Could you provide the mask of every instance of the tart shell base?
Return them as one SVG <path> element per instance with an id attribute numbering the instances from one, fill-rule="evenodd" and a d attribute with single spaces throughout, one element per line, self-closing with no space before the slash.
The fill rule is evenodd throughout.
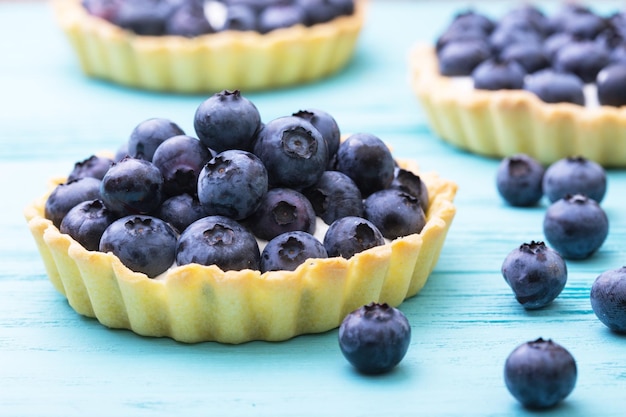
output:
<path id="1" fill-rule="evenodd" d="M 365 5 L 363 0 L 356 1 L 354 15 L 339 17 L 330 22 L 307 27 L 301 25 L 273 31 L 267 34 L 231 31 L 188 38 L 177 36 L 138 36 L 99 18 L 92 16 L 82 7 L 80 0 L 52 0 L 53 9 L 57 20 L 78 57 L 82 71 L 89 76 L 106 80 L 126 86 L 157 91 L 187 93 L 207 93 L 230 89 L 238 89 L 247 91 L 271 89 L 306 83 L 329 76 L 345 66 L 352 57 L 364 19 Z"/>
<path id="2" fill-rule="evenodd" d="M 419 44 L 412 49 L 409 59 L 411 87 L 421 104 L 431 128 L 437 136 L 459 148 L 481 155 L 501 158 L 523 152 L 546 165 L 568 156 L 583 156 L 607 167 L 626 167 L 626 108 L 603 106 L 589 108 L 567 103 L 550 104 L 543 102 L 532 93 L 521 90 L 508 90 L 494 91 L 463 89 L 453 79 L 440 75 L 435 51 L 432 46 Z"/>
<path id="3" fill-rule="evenodd" d="M 383 302 L 396 306 L 422 289 L 437 262 L 448 231 L 456 211 L 453 201 L 457 188 L 455 183 L 443 179 L 434 173 L 420 174 L 428 188 L 430 199 L 426 225 L 421 233 L 397 239 L 386 245 L 367 250 L 347 260 L 342 258 L 312 259 L 293 271 L 273 271 L 262 274 L 251 270 L 225 272 L 214 266 L 188 265 L 172 268 L 154 280 L 128 269 L 112 254 L 86 250 L 69 236 L 61 233 L 43 214 L 46 200 L 53 187 L 65 180 L 61 178 L 51 182 L 48 193 L 25 209 L 25 216 L 40 253 L 48 276 L 54 287 L 67 298 L 70 306 L 79 314 L 95 318 L 104 326 L 131 330 L 139 335 L 170 338 L 187 343 L 210 341 L 234 344 L 255 340 L 282 341 L 301 334 L 322 332 L 337 328 L 347 313 L 372 301 Z"/>

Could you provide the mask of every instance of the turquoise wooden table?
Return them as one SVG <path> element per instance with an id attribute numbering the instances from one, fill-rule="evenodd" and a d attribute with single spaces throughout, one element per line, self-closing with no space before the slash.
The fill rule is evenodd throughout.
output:
<path id="1" fill-rule="evenodd" d="M 2 215 L 0 225 L 0 415 L 8 417 L 33 416 L 325 416 L 515 416 L 530 415 L 509 394 L 502 379 L 506 356 L 519 344 L 538 337 L 551 338 L 566 347 L 577 359 L 579 374 L 575 390 L 562 405 L 541 415 L 560 416 L 623 416 L 626 411 L 626 338 L 613 334 L 596 319 L 589 305 L 589 288 L 598 273 L 624 265 L 626 253 L 626 214 L 623 208 L 626 171 L 609 171 L 609 190 L 603 205 L 610 219 L 610 235 L 599 252 L 588 261 L 568 262 L 569 280 L 561 296 L 548 308 L 527 313 L 517 304 L 499 272 L 504 257 L 520 243 L 543 239 L 541 223 L 547 203 L 532 209 L 512 209 L 501 202 L 493 182 L 498 162 L 461 152 L 431 135 L 423 114 L 407 83 L 407 51 L 416 40 L 430 41 L 463 2 L 403 2 L 373 1 L 354 61 L 343 73 L 316 84 L 273 92 L 248 94 L 267 120 L 307 107 L 318 107 L 333 113 L 344 132 L 369 131 L 389 142 L 397 155 L 417 159 L 424 170 L 434 170 L 458 183 L 457 214 L 437 266 L 422 292 L 400 306 L 411 322 L 413 335 L 408 354 L 393 373 L 369 378 L 356 373 L 339 352 L 336 330 L 279 343 L 255 342 L 235 346 L 206 343 L 187 345 L 167 339 L 142 338 L 129 331 L 106 329 L 96 321 L 78 316 L 49 282 L 21 210 L 44 191 L 47 178 L 66 174 L 73 163 L 98 150 L 115 150 L 138 122 L 153 116 L 169 117 L 191 132 L 193 112 L 205 96 L 174 96 L 129 90 L 82 77 L 67 42 L 54 23 L 47 3 L 0 3 L 0 174 Z M 487 2 L 476 5 L 496 14 L 506 3 Z M 598 7 L 617 7 L 616 3 L 601 3 Z"/>

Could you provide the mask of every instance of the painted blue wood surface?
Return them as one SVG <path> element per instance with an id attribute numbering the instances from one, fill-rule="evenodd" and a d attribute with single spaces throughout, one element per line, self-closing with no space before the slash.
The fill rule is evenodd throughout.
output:
<path id="1" fill-rule="evenodd" d="M 598 254 L 586 261 L 568 262 L 569 280 L 561 296 L 548 308 L 527 313 L 517 304 L 498 271 L 506 254 L 522 242 L 543 239 L 541 224 L 546 205 L 531 209 L 512 209 L 502 203 L 493 185 L 497 162 L 458 151 L 432 136 L 407 81 L 407 52 L 415 40 L 430 42 L 455 11 L 469 3 L 373 1 L 353 64 L 336 77 L 315 84 L 268 93 L 248 94 L 266 120 L 307 107 L 319 107 L 335 115 L 344 132 L 369 131 L 389 142 L 398 156 L 416 158 L 424 170 L 434 170 L 458 183 L 457 214 L 438 265 L 422 292 L 401 306 L 413 326 L 413 339 L 407 355 L 395 372 L 375 378 L 358 375 L 348 364 L 338 349 L 336 332 L 298 337 L 285 343 L 256 342 L 235 346 L 206 343 L 188 346 L 168 339 L 142 338 L 128 331 L 112 331 L 76 314 L 50 284 L 22 215 L 22 208 L 44 191 L 47 178 L 66 174 L 74 162 L 100 150 L 115 150 L 138 122 L 153 116 L 169 117 L 191 132 L 193 112 L 205 96 L 174 96 L 135 91 L 84 78 L 63 36 L 55 26 L 47 3 L 0 3 L 0 208 L 0 416 L 272 416 L 518 416 L 534 414 L 521 408 L 505 389 L 502 374 L 505 357 L 519 344 L 538 337 L 551 338 L 568 348 L 578 361 L 579 377 L 575 390 L 562 405 L 541 415 L 560 416 L 623 416 L 626 412 L 626 339 L 608 331 L 594 316 L 589 303 L 589 286 L 600 272 L 624 265 L 626 252 L 626 214 L 623 209 L 626 171 L 609 171 L 609 190 L 603 205 L 610 219 L 610 235 Z M 506 7 L 504 2 L 478 2 L 474 5 L 494 13 Z M 620 3 L 600 3 L 608 9 Z"/>

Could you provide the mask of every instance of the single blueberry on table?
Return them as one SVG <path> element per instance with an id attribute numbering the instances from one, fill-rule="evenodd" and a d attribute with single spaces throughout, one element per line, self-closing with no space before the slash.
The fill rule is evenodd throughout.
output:
<path id="1" fill-rule="evenodd" d="M 282 270 L 287 270 L 292 271 L 302 264 L 308 259 L 317 258 L 328 258 L 327 253 L 323 245 L 319 240 L 309 233 L 301 231 L 295 231 L 291 232 L 287 232 L 277 236 L 268 242 L 261 254 L 260 269 L 262 273 L 267 271 Z"/>
<path id="2" fill-rule="evenodd" d="M 542 182 L 545 170 L 543 166 L 533 158 L 525 154 L 517 154 L 515 155 L 503 158 L 498 167 L 496 175 L 496 186 L 499 193 L 504 200 L 512 206 L 521 207 L 527 207 L 536 205 L 543 196 Z"/>
<path id="3" fill-rule="evenodd" d="M 212 151 L 204 146 L 198 139 L 185 135 L 178 135 L 170 138 L 161 143 L 155 151 L 151 162 L 161 171 L 163 178 L 163 190 L 166 196 L 172 196 L 187 193 L 194 195 L 197 193 L 197 187 L 198 177 L 203 167 L 213 156 Z"/>
<path id="4" fill-rule="evenodd" d="M 309 200 L 301 193 L 295 190 L 287 188 L 272 188 L 263 197 L 258 208 L 245 222 L 248 226 L 257 237 L 268 241 L 281 234 L 286 232 L 297 231 L 304 231 L 314 235 L 316 228 L 316 217 L 314 209 Z"/>
<path id="5" fill-rule="evenodd" d="M 626 266 L 617 269 L 604 271 L 596 278 L 592 285 L 590 295 L 590 300 L 593 311 L 600 321 L 610 329 L 618 333 L 626 334 Z"/>
<path id="6" fill-rule="evenodd" d="M 82 202 L 73 207 L 66 215 L 63 219 L 59 228 L 61 233 L 68 234 L 86 249 L 92 251 L 98 251 L 101 237 L 105 230 L 112 222 L 116 220 L 116 216 L 105 207 L 101 200 L 96 199 Z"/>
<path id="7" fill-rule="evenodd" d="M 363 216 L 363 200 L 360 191 L 352 179 L 346 175 L 338 171 L 325 171 L 316 184 L 303 190 L 303 194 L 309 199 L 315 211 L 316 215 L 322 219 L 327 225 L 342 217 L 349 216 Z"/>
<path id="8" fill-rule="evenodd" d="M 581 156 L 574 156 L 561 159 L 551 164 L 545 172 L 542 182 L 543 192 L 550 201 L 554 202 L 568 195 L 579 194 L 583 194 L 599 203 L 603 200 L 607 187 L 607 179 L 605 171 L 602 166 L 593 161 Z"/>
<path id="9" fill-rule="evenodd" d="M 385 238 L 392 240 L 401 237 L 416 233 L 420 233 L 426 223 L 425 215 L 418 198 L 412 195 L 398 189 L 388 188 L 371 194 L 364 200 L 364 217 L 374 224 L 379 230 Z"/>
<path id="10" fill-rule="evenodd" d="M 555 406 L 571 394 L 575 386 L 577 378 L 577 367 L 575 359 L 569 351 L 562 346 L 550 340 L 538 339 L 521 344 L 510 353 L 506 360 L 504 368 L 504 378 L 506 386 L 512 396 L 528 409 L 547 409 Z"/>
<path id="11" fill-rule="evenodd" d="M 550 205 L 546 211 L 543 223 L 544 234 L 550 245 L 566 259 L 586 259 L 596 252 L 604 242 L 608 234 L 609 224 L 607 215 L 596 201 L 580 194 L 566 196 Z"/>
<path id="12" fill-rule="evenodd" d="M 342 172 L 351 178 L 359 188 L 363 196 L 366 197 L 375 192 L 389 187 L 394 178 L 395 162 L 389 149 L 379 137 L 369 133 L 355 133 L 350 136 L 340 144 L 337 154 L 336 170 Z"/>
<path id="13" fill-rule="evenodd" d="M 223 90 L 206 99 L 198 106 L 194 115 L 194 127 L 197 136 L 204 145 L 218 153 L 230 149 L 251 150 L 252 144 L 261 125 L 261 118 L 257 107 L 238 90 Z"/>
<path id="14" fill-rule="evenodd" d="M 389 372 L 401 362 L 408 350 L 411 339 L 411 329 L 409 321 L 401 311 L 384 303 L 378 303 L 372 302 L 353 311 L 344 318 L 339 328 L 338 337 L 340 349 L 345 358 L 361 373 L 373 375 Z"/>
<path id="15" fill-rule="evenodd" d="M 179 266 L 194 263 L 202 265 L 214 265 L 225 271 L 250 269 L 259 271 L 260 263 L 260 251 L 255 236 L 246 228 L 236 221 L 224 216 L 208 216 L 200 219 L 188 226 L 179 238 L 176 250 L 176 261 Z"/>
<path id="16" fill-rule="evenodd" d="M 162 220 L 155 217 L 144 215 L 130 215 L 114 221 L 103 233 L 98 250 L 105 253 L 110 252 L 117 256 L 123 264 L 133 271 L 146 274 L 149 278 L 153 278 L 167 270 L 174 262 L 178 234 L 172 227 Z"/>
<path id="17" fill-rule="evenodd" d="M 130 157 L 151 161 L 155 151 L 160 144 L 170 137 L 185 134 L 183 130 L 175 123 L 168 119 L 162 118 L 150 118 L 138 124 L 132 131 L 128 141 L 127 153 Z"/>
<path id="18" fill-rule="evenodd" d="M 100 183 L 100 198 L 108 209 L 120 216 L 131 214 L 147 214 L 158 208 L 162 201 L 163 195 L 163 177 L 160 170 L 151 162 L 141 159 L 126 157 L 110 168 Z"/>
<path id="19" fill-rule="evenodd" d="M 85 177 L 58 185 L 54 189 L 46 201 L 44 208 L 44 216 L 48 219 L 58 228 L 66 214 L 75 206 L 81 202 L 100 198 L 100 191 L 101 180 L 91 177 Z"/>
<path id="20" fill-rule="evenodd" d="M 197 183 L 198 198 L 207 215 L 221 215 L 229 217 L 235 220 L 241 220 L 253 214 L 259 207 L 263 198 L 268 190 L 268 174 L 264 165 L 258 157 L 247 151 L 233 149 L 222 152 L 207 162 L 200 172 Z"/>
<path id="21" fill-rule="evenodd" d="M 326 169 L 328 162 L 328 150 L 326 142 L 321 133 L 309 122 L 303 118 L 294 116 L 284 116 L 272 120 L 266 123 L 259 133 L 253 147 L 253 153 L 258 156 L 267 168 L 270 186 L 291 188 L 301 190 L 316 183 Z"/>
<path id="22" fill-rule="evenodd" d="M 335 257 L 339 256 L 348 259 L 358 253 L 376 246 L 380 246 L 385 244 L 385 240 L 382 234 L 373 223 L 364 218 L 355 216 L 347 216 L 337 220 L 330 225 L 324 236 L 323 243 L 327 251 L 329 257 Z"/>
<path id="23" fill-rule="evenodd" d="M 505 280 L 513 291 L 516 299 L 526 310 L 542 308 L 551 303 L 562 291 L 567 281 L 567 265 L 559 253 L 549 248 L 542 242 L 533 241 L 521 245 L 508 254 L 501 267 L 501 272 Z"/>

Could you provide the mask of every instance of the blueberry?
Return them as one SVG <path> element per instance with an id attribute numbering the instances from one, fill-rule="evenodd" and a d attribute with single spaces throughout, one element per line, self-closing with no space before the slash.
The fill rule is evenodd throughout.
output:
<path id="1" fill-rule="evenodd" d="M 521 245 L 509 253 L 502 264 L 501 272 L 505 280 L 513 291 L 517 301 L 527 310 L 545 307 L 553 301 L 562 291 L 567 281 L 567 268 L 565 262 L 559 253 L 549 248 L 542 242 L 533 241 Z"/>
<path id="2" fill-rule="evenodd" d="M 322 135 L 326 143 L 329 159 L 332 160 L 337 151 L 340 143 L 340 138 L 341 136 L 339 127 L 335 119 L 328 113 L 322 110 L 316 109 L 306 109 L 294 113 L 293 116 L 299 117 L 304 119 L 311 123 Z"/>
<path id="3" fill-rule="evenodd" d="M 363 216 L 363 200 L 360 191 L 352 179 L 343 173 L 336 171 L 325 171 L 316 184 L 302 191 L 311 203 L 317 216 L 321 218 L 327 225 L 342 217 L 349 216 Z"/>
<path id="4" fill-rule="evenodd" d="M 93 177 L 101 180 L 113 163 L 113 160 L 107 157 L 92 155 L 90 157 L 80 162 L 76 162 L 73 169 L 68 176 L 67 181 L 72 181 L 79 178 L 88 177 Z"/>
<path id="5" fill-rule="evenodd" d="M 596 278 L 591 287 L 590 298 L 592 309 L 601 322 L 613 331 L 620 333 L 626 333 L 626 310 L 624 307 L 626 304 L 626 266 L 618 269 L 604 271 Z"/>
<path id="6" fill-rule="evenodd" d="M 438 54 L 448 43 L 474 41 L 480 42 L 487 46 L 488 42 L 488 36 L 489 32 L 479 25 L 471 22 L 465 23 L 453 23 L 437 38 L 435 47 Z M 451 54 L 450 57 L 455 54 Z"/>
<path id="7" fill-rule="evenodd" d="M 84 201 L 98 199 L 100 196 L 100 188 L 101 180 L 91 177 L 85 177 L 79 179 L 67 182 L 56 186 L 46 201 L 44 208 L 44 216 L 48 219 L 58 228 L 66 214 L 76 205 Z"/>
<path id="8" fill-rule="evenodd" d="M 498 58 L 492 58 L 484 61 L 475 68 L 471 75 L 475 89 L 493 90 L 510 89 L 522 89 L 526 73 L 523 67 L 515 61 L 510 61 Z"/>
<path id="9" fill-rule="evenodd" d="M 563 158 L 551 164 L 547 169 L 543 178 L 542 183 L 543 192 L 552 203 L 570 194 L 583 194 L 599 203 L 603 200 L 607 187 L 607 181 L 606 174 L 602 166 L 593 161 L 581 156 Z"/>
<path id="10" fill-rule="evenodd" d="M 213 156 L 211 150 L 205 147 L 198 139 L 185 135 L 178 135 L 167 139 L 158 146 L 155 151 L 151 162 L 159 169 L 163 177 L 163 190 L 166 195 L 171 196 L 186 193 L 194 195 L 197 193 L 197 187 L 198 177 L 203 167 Z"/>
<path id="11" fill-rule="evenodd" d="M 515 61 L 523 68 L 526 73 L 532 73 L 545 68 L 549 67 L 550 63 L 545 51 L 543 44 L 529 43 L 516 43 L 505 47 L 501 53 L 501 58 L 506 61 Z"/>
<path id="12" fill-rule="evenodd" d="M 162 201 L 163 195 L 162 191 L 163 183 L 163 177 L 159 169 L 150 162 L 145 160 L 127 157 L 112 166 L 102 180 L 100 184 L 100 196 L 106 207 L 119 215 L 134 214 L 147 214 L 158 208 Z"/>
<path id="13" fill-rule="evenodd" d="M 394 178 L 395 162 L 389 149 L 380 138 L 372 134 L 366 133 L 356 133 L 348 137 L 345 141 L 340 144 L 337 154 L 337 170 L 349 176 L 356 184 L 359 188 L 363 196 L 366 197 L 375 192 L 389 187 Z"/>
<path id="14" fill-rule="evenodd" d="M 385 238 L 392 240 L 401 237 L 416 233 L 420 233 L 426 222 L 425 214 L 418 198 L 398 189 L 389 188 L 375 192 L 368 196 L 364 202 L 364 217 L 374 224 L 379 230 Z"/>
<path id="15" fill-rule="evenodd" d="M 429 195 L 427 187 L 425 183 L 420 176 L 408 170 L 397 167 L 394 170 L 394 177 L 389 187 L 403 191 L 419 199 L 420 204 L 424 212 L 427 212 L 429 204 Z"/>
<path id="16" fill-rule="evenodd" d="M 574 37 L 570 34 L 563 32 L 554 32 L 545 39 L 543 43 L 543 49 L 550 63 L 552 62 L 562 47 L 574 41 L 575 41 Z"/>
<path id="17" fill-rule="evenodd" d="M 172 11 L 168 4 L 159 0 L 135 0 L 131 1 L 120 2 L 119 9 L 116 14 L 114 24 L 131 31 L 139 35 L 148 36 L 159 36 L 165 34 L 165 23 L 168 16 Z"/>
<path id="18" fill-rule="evenodd" d="M 385 244 L 385 240 L 382 234 L 374 224 L 363 217 L 347 216 L 337 220 L 330 225 L 324 236 L 323 243 L 327 251 L 329 257 L 335 257 L 339 256 L 348 259 L 358 253 L 376 246 L 380 246 Z"/>
<path id="19" fill-rule="evenodd" d="M 563 31 L 572 34 L 575 38 L 582 39 L 593 40 L 603 31 L 608 27 L 608 23 L 606 19 L 598 15 L 591 12 L 587 12 L 585 13 L 572 13 L 569 17 L 563 21 Z"/>
<path id="20" fill-rule="evenodd" d="M 205 146 L 219 153 L 223 151 L 231 149 L 250 150 L 256 134 L 261 124 L 260 114 L 256 106 L 248 99 L 243 96 L 239 90 L 224 90 L 213 95 L 201 103 L 196 110 L 194 117 L 194 126 L 197 136 Z"/>
<path id="21" fill-rule="evenodd" d="M 537 32 L 533 25 L 526 21 L 517 19 L 513 21 L 498 24 L 489 37 L 489 43 L 494 50 L 499 53 L 506 47 L 512 44 L 520 43 L 533 44 L 541 44 L 543 38 L 541 34 Z"/>
<path id="22" fill-rule="evenodd" d="M 221 215 L 233 218 L 235 220 L 241 220 L 251 215 L 260 205 L 262 199 L 268 190 L 268 176 L 266 168 L 258 157 L 249 152 L 241 150 L 228 150 L 218 154 L 203 167 L 198 178 L 197 191 L 199 200 L 208 215 Z"/>
<path id="23" fill-rule="evenodd" d="M 162 118 L 152 118 L 141 122 L 132 131 L 128 141 L 128 147 L 127 152 L 131 157 L 151 161 L 154 153 L 157 148 L 162 142 L 171 137 L 179 135 L 184 135 L 184 131 L 176 124 L 168 119 Z"/>
<path id="24" fill-rule="evenodd" d="M 609 65 L 601 70 L 598 74 L 596 82 L 597 90 L 597 96 L 600 104 L 619 107 L 625 105 L 626 105 L 626 60 L 625 63 L 620 63 Z"/>
<path id="25" fill-rule="evenodd" d="M 554 69 L 561 72 L 572 73 L 576 75 L 585 83 L 590 83 L 595 82 L 596 77 L 600 70 L 609 64 L 610 54 L 606 47 L 593 41 L 580 41 L 568 43 L 559 50 L 554 59 L 553 65 Z"/>
<path id="26" fill-rule="evenodd" d="M 268 242 L 261 254 L 260 269 L 262 273 L 267 271 L 280 270 L 286 270 L 293 271 L 308 259 L 317 258 L 327 258 L 327 253 L 322 243 L 309 233 L 301 231 L 285 232 L 277 236 Z"/>
<path id="27" fill-rule="evenodd" d="M 152 278 L 164 272 L 174 263 L 177 238 L 177 234 L 172 227 L 162 220 L 155 217 L 143 215 L 130 215 L 114 221 L 104 232 L 100 240 L 99 250 L 104 253 L 111 252 L 118 257 L 123 264 L 133 271 L 143 273 Z"/>
<path id="28" fill-rule="evenodd" d="M 164 31 L 168 35 L 175 35 L 187 37 L 194 37 L 215 32 L 204 15 L 203 2 L 192 0 L 190 1 L 183 1 L 181 5 L 166 19 Z"/>
<path id="29" fill-rule="evenodd" d="M 290 27 L 305 22 L 305 15 L 303 9 L 294 4 L 283 4 L 277 3 L 277 4 L 269 6 L 263 9 L 258 18 L 258 31 L 262 34 L 264 34 L 280 28 Z"/>
<path id="30" fill-rule="evenodd" d="M 171 225 L 180 233 L 186 229 L 190 224 L 199 219 L 208 215 L 197 198 L 189 194 L 179 194 L 166 199 L 161 205 L 156 213 L 157 216 Z"/>
<path id="31" fill-rule="evenodd" d="M 566 196 L 550 205 L 546 211 L 543 223 L 544 235 L 553 248 L 559 252 L 565 259 L 584 259 L 589 257 L 599 249 L 607 237 L 609 225 L 607 215 L 596 201 L 580 194 Z"/>
<path id="32" fill-rule="evenodd" d="M 258 24 L 257 23 L 257 15 L 254 9 L 248 5 L 238 4 L 233 4 L 228 7 L 225 20 L 223 25 L 222 30 L 254 31 L 257 31 Z"/>
<path id="33" fill-rule="evenodd" d="M 297 0 L 297 4 L 301 7 L 304 14 L 304 19 L 303 23 L 307 26 L 311 26 L 315 24 L 327 22 L 342 14 L 341 5 L 338 1 L 320 0 Z M 345 5 L 352 2 L 344 1 Z"/>
<path id="34" fill-rule="evenodd" d="M 195 263 L 203 265 L 215 265 L 224 271 L 249 269 L 258 270 L 260 266 L 260 251 L 254 235 L 247 229 L 236 221 L 223 216 L 207 216 L 189 225 L 180 236 L 176 250 L 176 260 L 178 265 Z"/>
<path id="35" fill-rule="evenodd" d="M 263 162 L 267 168 L 270 185 L 274 187 L 285 187 L 300 190 L 315 184 L 327 167 L 328 159 L 328 151 L 326 142 L 319 131 L 310 123 L 301 117 L 291 116 L 284 116 L 269 121 L 260 132 L 252 150 Z"/>
<path id="36" fill-rule="evenodd" d="M 579 77 L 573 74 L 555 72 L 553 69 L 545 69 L 536 72 L 526 77 L 523 88 L 535 94 L 543 101 L 547 103 L 555 103 L 566 102 L 580 105 L 584 105 L 585 101 L 583 90 L 584 83 Z"/>
<path id="37" fill-rule="evenodd" d="M 373 302 L 353 311 L 344 318 L 339 328 L 338 337 L 340 349 L 345 358 L 360 372 L 366 374 L 382 374 L 390 371 L 400 363 L 407 353 L 411 339 L 411 329 L 409 321 L 401 311 L 384 303 L 380 304 Z"/>
<path id="38" fill-rule="evenodd" d="M 117 217 L 105 207 L 101 200 L 96 199 L 79 203 L 70 210 L 63 219 L 60 225 L 60 232 L 69 235 L 86 249 L 92 251 L 98 251 L 101 237 L 105 230 Z"/>
<path id="39" fill-rule="evenodd" d="M 301 193 L 295 190 L 286 188 L 272 188 L 263 197 L 257 211 L 250 216 L 246 223 L 248 224 L 254 235 L 261 239 L 270 240 L 282 233 L 293 231 L 304 231 L 314 235 L 316 227 L 316 216 L 313 207 L 308 199 Z"/>
<path id="40" fill-rule="evenodd" d="M 517 154 L 515 155 L 503 158 L 497 169 L 496 180 L 496 184 L 498 192 L 507 203 L 513 206 L 526 207 L 536 205 L 541 199 L 543 195 L 542 182 L 545 170 L 543 166 L 533 158 L 525 154 Z"/>
<path id="41" fill-rule="evenodd" d="M 485 60 L 491 57 L 491 52 L 490 47 L 486 40 L 470 40 L 460 40 L 448 43 L 442 47 L 438 54 L 439 71 L 444 76 L 469 76 L 476 67 Z"/>
<path id="42" fill-rule="evenodd" d="M 574 389 L 577 378 L 577 368 L 575 359 L 567 349 L 551 340 L 539 339 L 524 343 L 515 348 L 506 359 L 504 370 L 504 378 L 507 389 L 524 407 L 531 409 L 545 409 L 555 406 L 567 397 Z"/>

